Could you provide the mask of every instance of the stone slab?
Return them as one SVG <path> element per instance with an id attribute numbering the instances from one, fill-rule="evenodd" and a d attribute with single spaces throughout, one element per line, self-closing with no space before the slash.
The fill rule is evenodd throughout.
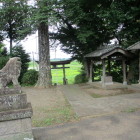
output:
<path id="1" fill-rule="evenodd" d="M 78 121 L 64 124 L 51 126 L 39 128 L 40 127 L 36 128 L 33 129 L 33 133 L 35 140 L 140 140 L 140 111 L 135 111 L 137 112 L 122 113 L 112 114 L 104 116 L 97 117 L 95 118 L 93 117 L 89 118 L 87 117 Z"/>
<path id="2" fill-rule="evenodd" d="M 27 132 L 25 133 L 15 134 L 3 136 L 0 136 L 0 140 L 34 140 L 33 137 L 32 133 L 31 132 Z"/>
<path id="3" fill-rule="evenodd" d="M 28 107 L 25 109 L 16 110 L 12 110 L 0 112 L 0 122 L 4 121 L 13 120 L 27 118 L 31 118 L 33 113 L 32 108 L 30 103 L 28 103 Z"/>
<path id="4" fill-rule="evenodd" d="M 2 111 L 13 110 L 18 109 L 22 109 L 26 107 L 27 107 L 27 98 L 26 94 L 14 94 L 10 95 L 6 95 L 0 96 L 0 113 Z"/>
<path id="5" fill-rule="evenodd" d="M 26 137 L 26 139 L 29 138 L 27 139 L 31 138 L 29 139 L 33 138 L 32 134 L 31 119 L 29 118 L 25 118 L 27 119 L 22 119 L 10 121 L 1 122 L 0 125 L 0 140 L 25 140 Z"/>

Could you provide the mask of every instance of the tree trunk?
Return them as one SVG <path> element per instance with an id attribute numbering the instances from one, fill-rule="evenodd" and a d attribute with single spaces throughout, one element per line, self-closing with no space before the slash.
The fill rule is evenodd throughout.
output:
<path id="1" fill-rule="evenodd" d="M 10 38 L 10 56 L 12 56 L 12 46 L 13 48 L 12 43 L 12 38 Z"/>
<path id="2" fill-rule="evenodd" d="M 38 80 L 36 86 L 37 87 L 43 88 L 47 88 L 51 86 L 52 84 L 51 70 L 50 61 L 50 57 L 49 42 L 48 27 L 49 26 L 44 23 L 40 23 L 38 30 L 38 34 L 39 48 L 39 75 Z"/>

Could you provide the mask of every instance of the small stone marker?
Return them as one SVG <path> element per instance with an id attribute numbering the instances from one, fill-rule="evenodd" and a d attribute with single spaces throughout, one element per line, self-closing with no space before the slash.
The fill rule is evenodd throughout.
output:
<path id="1" fill-rule="evenodd" d="M 3 69 L 0 70 L 0 140 L 33 140 L 32 129 L 31 124 L 32 108 L 30 103 L 27 103 L 27 99 L 26 94 L 21 94 L 21 88 L 18 82 L 18 77 L 20 76 L 21 64 L 20 58 L 16 57 L 14 57 L 9 60 Z M 8 88 L 8 85 L 11 81 L 13 84 L 13 88 Z"/>

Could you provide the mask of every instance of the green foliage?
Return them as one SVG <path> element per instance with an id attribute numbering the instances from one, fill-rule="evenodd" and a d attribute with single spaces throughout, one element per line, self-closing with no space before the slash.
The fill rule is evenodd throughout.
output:
<path id="1" fill-rule="evenodd" d="M 13 52 L 12 57 L 20 57 L 21 59 L 22 64 L 21 67 L 21 73 L 19 79 L 20 83 L 23 76 L 25 72 L 26 73 L 28 69 L 28 62 L 30 62 L 30 57 L 29 56 L 22 47 L 21 45 L 18 45 L 13 47 Z"/>
<path id="2" fill-rule="evenodd" d="M 139 15 L 140 11 L 139 0 L 128 0 L 124 1 L 120 0 L 115 1 L 105 0 L 107 1 L 97 0 L 92 1 L 82 0 L 60 0 L 59 3 L 61 5 L 58 11 L 57 12 L 60 19 L 60 22 L 58 28 L 58 32 L 52 33 L 50 33 L 52 39 L 56 39 L 60 41 L 61 44 L 62 42 L 62 50 L 70 54 L 73 54 L 73 57 L 81 61 L 83 60 L 83 56 L 88 53 L 95 50 L 98 47 L 104 43 L 109 43 L 111 39 L 117 39 L 118 43 L 124 47 L 127 47 L 132 44 L 140 40 L 139 31 L 140 33 L 140 24 Z"/>
<path id="3" fill-rule="evenodd" d="M 122 61 L 115 61 L 111 63 L 111 76 L 113 77 L 113 81 L 122 83 L 123 82 L 123 78 L 122 67 Z"/>
<path id="4" fill-rule="evenodd" d="M 30 85 L 35 85 L 36 81 L 37 83 L 38 76 L 38 72 L 35 70 L 31 69 L 27 71 L 23 76 L 22 80 L 22 84 L 27 86 Z"/>
<path id="5" fill-rule="evenodd" d="M 124 46 L 122 47 L 127 47 L 132 44 L 140 40 L 139 34 L 140 30 L 140 25 L 139 18 L 140 8 L 139 4 L 140 4 L 139 0 L 127 0 L 125 1 L 119 0 L 112 2 L 109 7 L 107 7 L 105 11 L 101 11 L 100 17 L 101 16 L 104 20 L 103 24 L 106 25 L 107 29 L 113 36 L 113 37 L 117 39 L 120 45 Z"/>
<path id="6" fill-rule="evenodd" d="M 14 41 L 18 41 L 25 38 L 27 35 L 27 34 L 31 33 L 31 25 L 29 21 L 30 21 L 29 19 L 31 15 L 30 8 L 27 4 L 27 0 L 15 0 L 17 1 L 9 0 L 1 0 L 0 11 L 0 35 L 1 35 L 5 38 L 9 38 L 10 40 L 10 54 L 12 54 L 12 42 Z"/>
<path id="7" fill-rule="evenodd" d="M 36 4 L 33 11 L 34 12 L 32 20 L 33 19 L 35 22 L 36 26 L 37 26 L 41 23 L 45 23 L 51 25 L 49 24 L 56 23 L 57 20 L 58 22 L 58 18 L 56 14 L 56 13 L 55 9 L 56 10 L 58 6 L 57 4 L 57 0 L 39 0 Z"/>
<path id="8" fill-rule="evenodd" d="M 83 70 L 82 72 L 81 70 L 81 73 L 79 75 L 75 76 L 75 84 L 84 83 L 88 81 L 87 77 L 86 79 L 86 75 Z"/>
<path id="9" fill-rule="evenodd" d="M 9 57 L 7 56 L 0 56 L 0 69 L 2 69 L 5 65 L 9 59 Z"/>
<path id="10" fill-rule="evenodd" d="M 7 52 L 6 47 L 5 49 L 3 44 L 0 44 L 0 69 L 2 69 L 5 65 L 9 59 L 9 55 L 8 57 Z"/>

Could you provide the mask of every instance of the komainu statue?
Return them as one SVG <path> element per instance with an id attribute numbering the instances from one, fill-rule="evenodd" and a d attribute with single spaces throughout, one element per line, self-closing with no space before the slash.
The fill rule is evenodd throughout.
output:
<path id="1" fill-rule="evenodd" d="M 10 82 L 12 82 L 14 87 L 15 88 L 19 88 L 20 86 L 20 85 L 18 81 L 19 75 L 20 77 L 21 65 L 21 59 L 18 57 L 12 57 L 14 58 L 10 58 L 6 65 L 0 70 L 0 89 L 5 89 L 9 87 L 7 87 Z"/>

